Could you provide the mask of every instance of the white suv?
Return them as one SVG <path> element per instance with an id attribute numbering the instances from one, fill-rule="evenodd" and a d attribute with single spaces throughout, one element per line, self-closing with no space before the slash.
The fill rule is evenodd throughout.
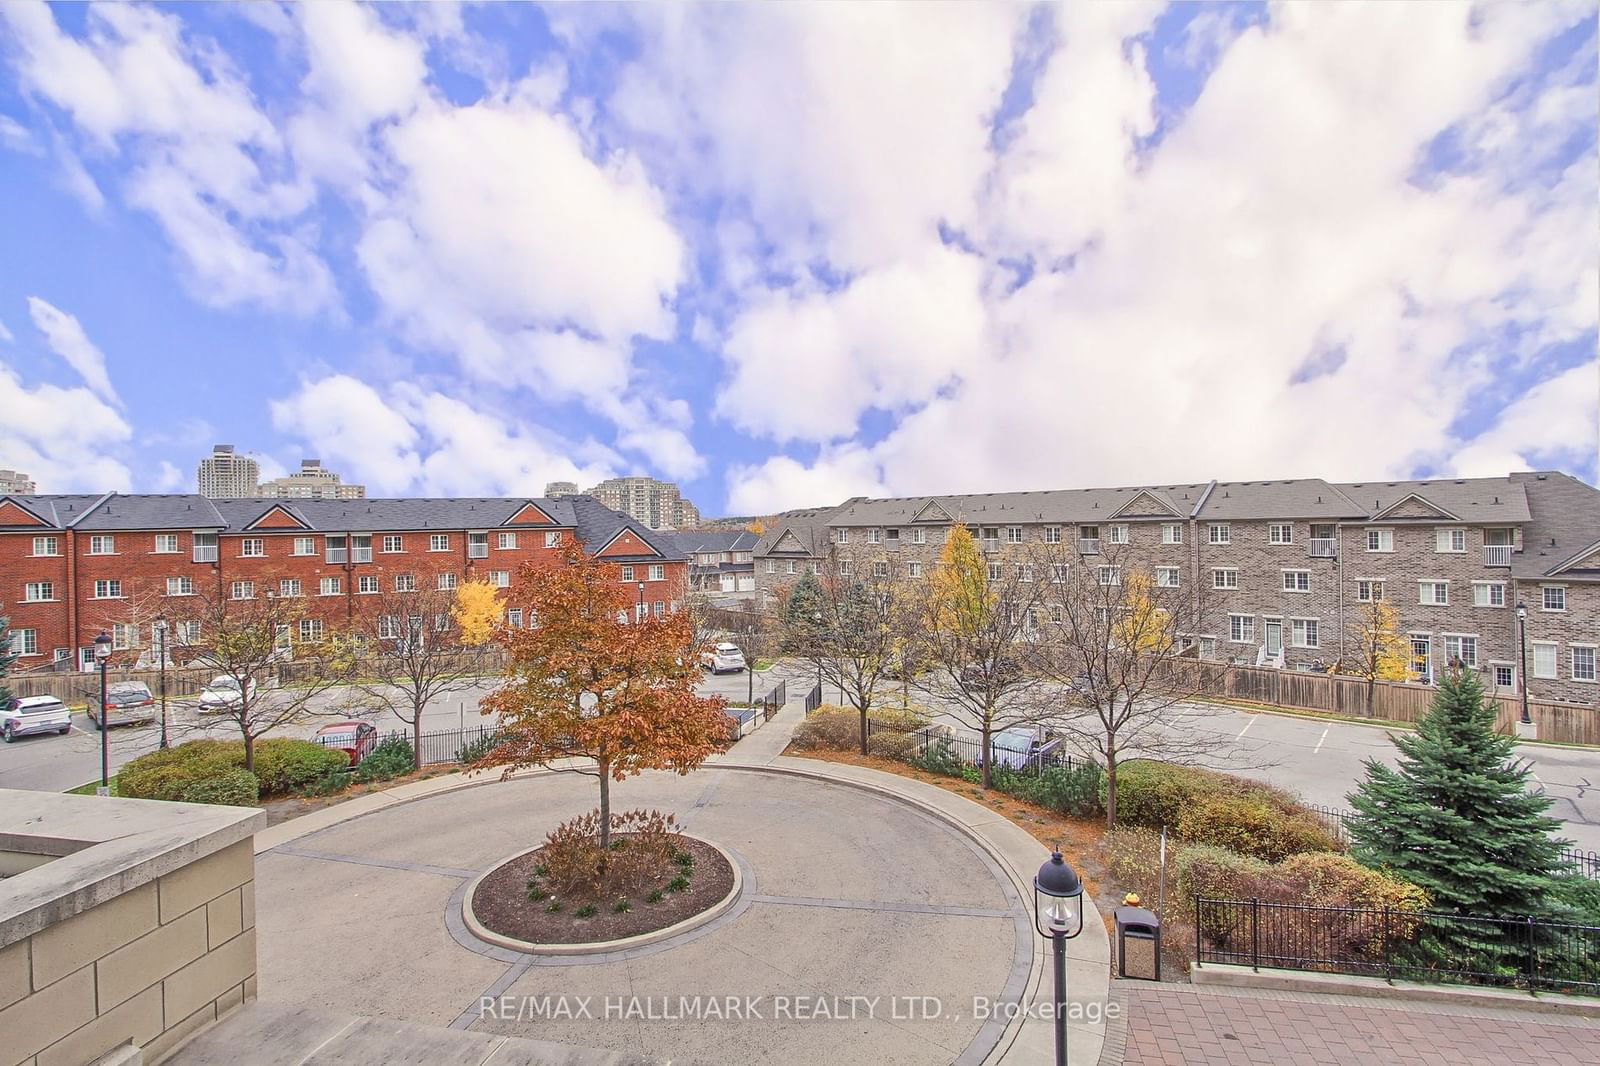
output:
<path id="1" fill-rule="evenodd" d="M 0 715 L 0 737 L 7 743 L 12 743 L 17 736 L 53 732 L 66 735 L 71 727 L 70 712 L 59 699 L 48 695 L 35 695 L 12 700 L 9 705 Z"/>

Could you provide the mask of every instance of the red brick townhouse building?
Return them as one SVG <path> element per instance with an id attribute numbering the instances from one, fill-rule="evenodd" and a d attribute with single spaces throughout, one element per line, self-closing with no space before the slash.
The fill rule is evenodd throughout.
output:
<path id="1" fill-rule="evenodd" d="M 306 597 L 307 614 L 334 625 L 355 616 L 361 595 L 426 587 L 453 587 L 457 580 L 486 579 L 507 588 L 522 565 L 557 553 L 565 537 L 574 537 L 587 553 L 615 565 L 618 580 L 638 587 L 638 611 L 661 613 L 675 608 L 686 584 L 686 558 L 668 537 L 587 497 L 316 500 L 210 499 L 200 495 L 0 495 L 0 616 L 9 617 L 13 646 L 21 655 L 15 669 L 92 667 L 92 641 L 102 631 L 112 632 L 119 650 L 152 646 L 129 601 L 145 596 L 176 626 L 186 626 L 185 607 L 196 599 L 245 599 L 267 594 Z"/>

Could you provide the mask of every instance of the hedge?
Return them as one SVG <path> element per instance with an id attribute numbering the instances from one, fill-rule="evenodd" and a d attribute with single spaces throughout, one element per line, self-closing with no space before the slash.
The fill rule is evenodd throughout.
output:
<path id="1" fill-rule="evenodd" d="M 300 739 L 270 738 L 255 743 L 255 772 L 245 771 L 243 741 L 197 740 L 141 756 L 124 765 L 118 773 L 119 794 L 128 797 L 176 801 L 254 804 L 260 797 L 289 793 L 346 766 L 349 760 L 343 752 Z M 231 771 L 250 774 L 249 788 L 241 777 Z M 193 798 L 199 796 L 223 798 Z"/>
<path id="2" fill-rule="evenodd" d="M 1342 850 L 1340 845 L 1319 820 L 1288 791 L 1208 769 L 1136 759 L 1118 766 L 1118 824 L 1158 829 L 1165 826 L 1176 839 L 1219 847 L 1274 863 L 1294 854 Z"/>
<path id="3" fill-rule="evenodd" d="M 792 738 L 793 746 L 802 749 L 860 750 L 860 714 L 856 709 L 825 704 L 812 713 L 796 728 Z M 889 708 L 871 710 L 868 716 L 874 728 L 874 738 L 883 732 L 910 733 L 925 728 L 928 723 L 927 716 L 915 710 L 905 711 Z"/>
<path id="4" fill-rule="evenodd" d="M 224 770 L 218 775 L 193 782 L 183 791 L 182 802 L 245 806 L 255 806 L 259 800 L 260 790 L 257 776 L 241 767 Z"/>

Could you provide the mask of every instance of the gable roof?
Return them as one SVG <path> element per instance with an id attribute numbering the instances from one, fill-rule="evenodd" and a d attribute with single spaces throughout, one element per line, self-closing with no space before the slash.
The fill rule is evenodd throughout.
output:
<path id="1" fill-rule="evenodd" d="M 1591 575 L 1587 568 L 1579 567 L 1600 543 L 1600 490 L 1560 472 L 1517 472 L 1510 477 L 1525 490 L 1532 517 L 1523 530 L 1523 550 L 1512 555 L 1512 573 L 1518 579 L 1533 580 L 1560 575 L 1565 578 L 1600 579 L 1600 571 Z"/>
<path id="2" fill-rule="evenodd" d="M 762 536 L 753 549 L 754 556 L 760 557 L 779 551 L 818 557 L 825 553 L 829 537 L 828 521 L 840 508 L 811 509 L 787 512 L 778 516 Z M 789 537 L 799 548 L 778 547 Z"/>
<path id="3" fill-rule="evenodd" d="M 18 526 L 38 528 L 52 528 L 52 523 L 50 519 L 34 511 L 22 500 L 8 496 L 0 496 L 0 526 Z"/>
<path id="4" fill-rule="evenodd" d="M 267 508 L 246 526 L 247 529 L 309 529 L 308 523 L 286 504 L 278 503 Z"/>
<path id="5" fill-rule="evenodd" d="M 1187 510 L 1180 513 L 1171 500 L 1153 490 L 1140 489 L 1107 517 L 1115 518 L 1124 517 L 1142 517 L 1187 518 Z"/>
<path id="6" fill-rule="evenodd" d="M 1435 504 L 1416 492 L 1412 492 L 1389 504 L 1380 511 L 1370 516 L 1371 520 L 1376 521 L 1394 517 L 1429 520 L 1446 520 L 1459 521 L 1460 517 Z M 1401 514 L 1402 508 L 1413 513 Z"/>
<path id="7" fill-rule="evenodd" d="M 1353 519 L 1376 520 L 1413 496 L 1445 516 L 1446 520 L 1474 524 L 1521 524 L 1530 520 L 1529 504 L 1523 485 L 1512 476 L 1491 478 L 1441 479 L 1382 482 L 1342 483 L 1333 486 L 1354 504 Z"/>

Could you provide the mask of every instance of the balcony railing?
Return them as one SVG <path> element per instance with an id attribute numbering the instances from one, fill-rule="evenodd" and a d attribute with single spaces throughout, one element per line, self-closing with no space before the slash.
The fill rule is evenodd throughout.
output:
<path id="1" fill-rule="evenodd" d="M 487 558 L 489 554 L 489 549 L 487 544 L 470 544 L 468 548 L 468 558 L 480 559 Z"/>
<path id="2" fill-rule="evenodd" d="M 214 545 L 196 545 L 193 549 L 193 561 L 197 563 L 215 563 L 218 558 L 218 548 Z"/>
<path id="3" fill-rule="evenodd" d="M 1486 545 L 1484 550 L 1485 554 L 1485 565 L 1491 567 L 1510 567 L 1513 545 Z"/>
<path id="4" fill-rule="evenodd" d="M 1310 556 L 1314 558 L 1334 558 L 1336 554 L 1336 540 L 1332 538 L 1311 538 L 1310 543 Z"/>
<path id="5" fill-rule="evenodd" d="M 1096 555 L 1100 553 L 1100 538 L 1080 538 L 1078 542 L 1079 550 L 1081 554 L 1090 555 Z"/>

